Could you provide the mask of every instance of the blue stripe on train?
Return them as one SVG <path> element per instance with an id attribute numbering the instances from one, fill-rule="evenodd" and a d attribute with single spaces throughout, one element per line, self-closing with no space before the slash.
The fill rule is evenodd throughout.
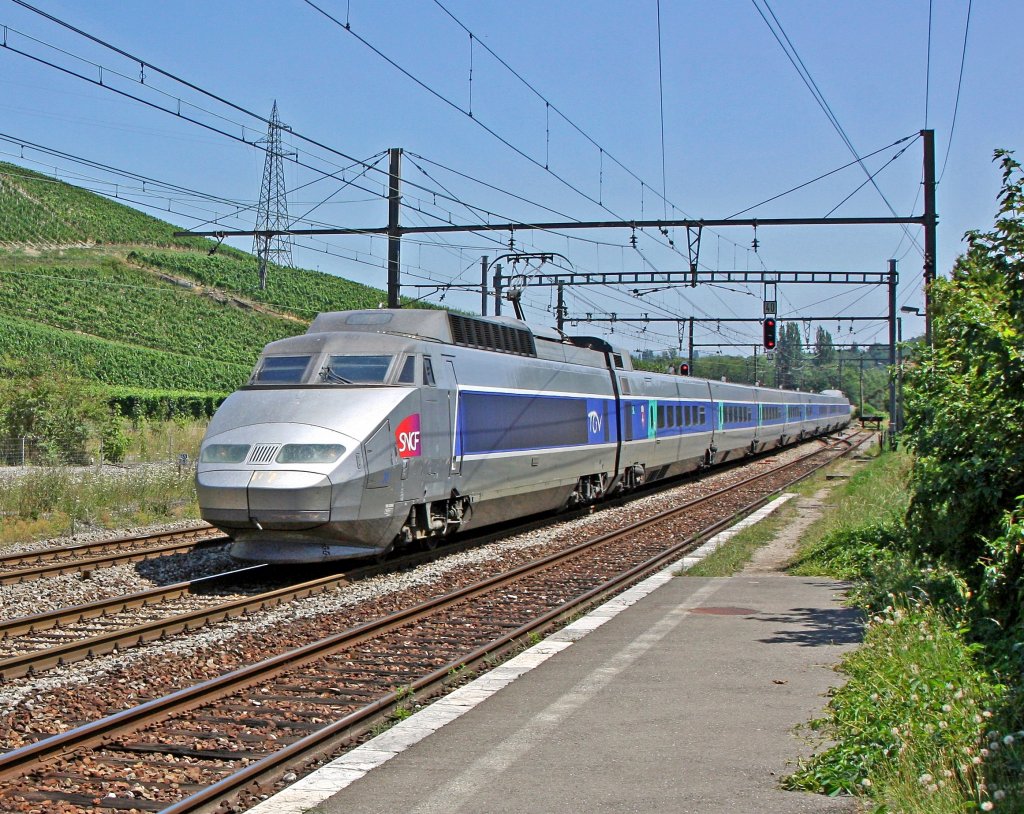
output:
<path id="1" fill-rule="evenodd" d="M 455 455 L 544 450 L 613 443 L 618 440 L 613 398 L 484 392 L 464 390 L 459 393 Z M 620 401 L 623 442 L 710 432 L 716 429 L 756 428 L 760 414 L 759 404 L 750 402 L 726 403 L 628 398 Z M 805 405 L 776 405 L 782 407 L 781 418 L 761 420 L 760 425 L 775 425 L 788 421 L 805 420 Z M 807 405 L 807 420 L 850 412 L 846 405 Z"/>

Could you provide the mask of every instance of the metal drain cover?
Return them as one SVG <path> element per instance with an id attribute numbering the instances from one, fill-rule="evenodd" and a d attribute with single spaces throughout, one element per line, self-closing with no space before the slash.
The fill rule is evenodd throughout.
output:
<path id="1" fill-rule="evenodd" d="M 730 616 L 753 615 L 760 612 L 754 609 L 732 606 L 704 606 L 693 609 L 691 612 L 701 614 Z"/>

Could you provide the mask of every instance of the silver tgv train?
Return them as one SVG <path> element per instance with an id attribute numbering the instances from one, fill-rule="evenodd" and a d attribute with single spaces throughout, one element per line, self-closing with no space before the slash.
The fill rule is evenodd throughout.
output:
<path id="1" fill-rule="evenodd" d="M 196 477 L 201 516 L 233 538 L 231 553 L 240 559 L 279 562 L 310 562 L 376 555 L 419 541 L 429 544 L 454 531 L 598 500 L 605 495 L 844 427 L 850 420 L 850 405 L 842 393 L 809 394 L 633 370 L 629 356 L 600 339 L 533 330 L 514 318 L 480 318 L 429 310 L 371 310 L 320 314 L 305 334 L 267 344 L 248 384 L 227 398 L 212 420 L 201 447 Z"/>

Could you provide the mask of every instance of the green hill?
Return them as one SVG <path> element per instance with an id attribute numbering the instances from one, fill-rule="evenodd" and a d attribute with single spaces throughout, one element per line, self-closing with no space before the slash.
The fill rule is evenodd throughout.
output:
<path id="1" fill-rule="evenodd" d="M 319 272 L 271 267 L 267 290 L 259 291 L 256 259 L 226 246 L 210 256 L 211 242 L 197 238 L 174 238 L 177 227 L 110 200 L 15 165 L 0 163 L 0 377 L 17 379 L 53 375 L 91 383 L 122 403 L 144 401 L 158 391 L 165 404 L 177 394 L 225 394 L 244 382 L 262 347 L 269 341 L 304 332 L 310 319 L 319 311 L 374 307 L 387 298 L 383 291 Z"/>
<path id="2" fill-rule="evenodd" d="M 12 247 L 33 246 L 62 246 L 104 244 L 112 245 L 148 244 L 198 249 L 204 244 L 202 240 L 177 238 L 172 235 L 176 227 L 131 208 L 33 171 L 0 161 L 0 246 Z"/>

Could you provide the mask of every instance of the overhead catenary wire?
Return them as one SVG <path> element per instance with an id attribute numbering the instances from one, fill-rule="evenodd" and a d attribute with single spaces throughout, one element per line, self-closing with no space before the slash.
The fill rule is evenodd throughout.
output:
<path id="1" fill-rule="evenodd" d="M 767 0 L 751 0 L 756 10 L 763 20 L 823 112 L 866 175 L 871 176 L 857 150 L 801 58 Z M 872 179 L 871 183 L 893 216 L 898 217 L 894 208 L 876 182 Z M 917 240 L 904 223 L 901 228 L 923 253 L 923 249 Z M 763 3 L 772 19 L 770 22 L 758 2 Z"/>
<path id="2" fill-rule="evenodd" d="M 6 26 L 6 31 L 16 33 L 44 46 L 58 51 L 97 69 L 97 78 L 90 77 L 17 48 L 6 40 L 2 46 L 13 52 L 116 94 L 249 146 L 264 149 L 261 145 L 245 137 L 246 129 L 252 130 L 254 136 L 263 134 L 254 128 L 203 109 L 178 97 L 155 88 L 136 78 L 75 55 Z M 270 124 L 269 119 L 177 75 L 82 30 L 21 0 L 12 0 L 19 5 L 141 66 L 143 70 L 148 69 L 256 120 L 261 126 Z M 178 103 L 178 109 L 173 109 L 104 83 L 102 79 L 104 72 L 120 76 L 126 81 L 143 86 L 147 89 Z M 360 160 L 291 128 L 291 136 L 350 162 L 356 162 L 386 177 L 387 171 L 372 165 L 368 166 Z M 182 104 L 213 116 L 239 129 L 240 135 L 185 114 L 181 109 Z M 298 159 L 288 156 L 290 162 L 322 174 L 324 178 L 333 177 L 337 172 L 323 170 Z M 406 181 L 408 186 L 421 189 L 429 194 L 437 194 L 435 190 Z M 496 213 L 491 213 L 481 206 L 476 209 L 495 217 L 501 217 Z M 375 192 L 368 188 L 356 185 L 363 192 Z M 308 151 L 300 150 L 301 154 L 313 156 Z M 464 202 L 452 200 L 456 205 Z"/>
<path id="3" fill-rule="evenodd" d="M 661 8 L 661 0 L 656 0 L 658 55 L 658 75 L 659 97 L 660 127 L 661 155 L 663 216 L 667 221 L 667 209 L 668 205 L 667 196 L 666 147 L 665 130 L 664 91 L 663 68 L 662 39 Z"/>
<path id="4" fill-rule="evenodd" d="M 371 42 L 312 0 L 302 0 L 308 5 L 338 27 L 357 39 L 360 43 L 416 84 L 449 107 L 461 113 L 519 156 L 546 172 L 573 192 L 621 220 L 625 220 L 624 216 L 604 204 L 600 196 L 596 198 L 551 169 L 542 162 L 515 145 L 460 104 L 433 87 L 379 49 Z M 602 161 L 605 154 L 627 173 L 641 184 L 641 192 L 651 186 L 620 162 L 577 125 L 573 122 L 480 39 L 477 35 L 474 39 L 553 110 L 564 119 L 586 139 L 599 148 Z M 437 0 L 433 1 L 467 33 L 473 33 Z M 653 235 L 647 234 L 648 238 L 658 240 Z"/>
<path id="5" fill-rule="evenodd" d="M 144 71 L 149 68 L 208 97 L 227 104 L 232 108 L 254 118 L 263 123 L 267 122 L 266 118 L 250 111 L 240 105 L 230 102 L 218 94 L 208 91 L 193 83 L 183 79 L 170 72 L 159 68 L 146 61 L 83 31 L 53 16 L 38 10 L 21 0 L 15 0 L 22 6 L 41 15 L 50 20 L 89 39 L 94 42 L 112 50 L 122 56 L 138 63 L 142 69 L 143 75 L 138 82 L 144 85 Z M 177 101 L 179 110 L 175 111 L 122 90 L 110 88 L 85 75 L 79 74 L 64 67 L 46 61 L 36 56 L 16 49 L 17 53 L 43 63 L 62 71 L 69 73 L 83 80 L 92 82 L 121 95 L 135 100 L 154 108 L 182 117 L 181 111 L 182 99 L 164 93 L 164 95 Z M 194 118 L 185 116 L 185 120 L 204 127 L 220 134 L 225 135 L 252 146 L 258 146 L 245 137 L 245 125 L 237 124 L 242 130 L 242 136 L 227 132 L 206 122 L 202 122 Z M 328 150 L 335 155 L 340 155 L 348 160 L 359 161 L 341 152 L 328 147 L 319 142 L 292 130 L 294 136 L 306 142 Z M 373 191 L 356 184 L 356 188 L 368 193 Z M 325 177 L 330 177 L 330 173 L 324 173 L 321 169 L 310 167 L 316 171 L 323 173 Z M 429 193 L 436 196 L 436 192 L 427 188 L 423 189 Z M 132 78 L 122 74 L 128 81 L 137 81 Z M 403 207 L 409 207 L 408 201 L 403 201 Z M 99 66 L 100 75 L 102 76 L 103 67 Z M 430 217 L 437 217 L 435 214 L 426 213 Z M 97 67 L 97 63 L 89 62 L 88 63 Z M 305 166 L 310 166 L 302 162 L 297 162 Z M 676 253 L 680 253 L 676 248 Z"/>
<path id="6" fill-rule="evenodd" d="M 885 146 L 834 169 L 817 176 L 800 184 L 727 216 L 727 219 L 735 218 L 813 184 L 851 167 L 859 164 L 861 160 L 867 159 L 910 140 L 915 141 L 920 138 L 920 133 L 903 137 Z"/>
<path id="7" fill-rule="evenodd" d="M 936 183 L 940 184 L 945 173 L 953 141 L 956 125 L 962 86 L 967 49 L 968 38 L 973 0 L 968 0 L 962 50 L 954 108 L 947 147 L 938 179 Z"/>
<path id="8" fill-rule="evenodd" d="M 419 209 L 414 210 L 412 209 L 405 210 L 411 213 L 414 212 L 419 212 L 421 217 L 435 219 L 439 217 L 436 213 L 430 213 L 428 214 L 423 210 L 427 208 L 425 202 L 424 205 Z M 458 205 L 463 206 L 471 206 L 468 204 L 463 201 L 459 200 L 457 195 L 449 195 L 449 197 L 457 199 Z M 580 238 L 575 238 L 565 235 L 558 234 L 560 237 L 564 237 L 566 240 L 573 239 L 578 239 Z M 482 46 L 482 42 L 478 41 L 477 46 L 478 48 Z M 665 189 L 664 176 L 663 178 L 663 182 L 662 187 L 663 187 L 663 193 Z M 496 240 L 493 245 L 499 245 Z M 749 261 L 749 251 L 747 251 L 747 256 Z M 760 257 L 755 257 L 755 260 L 760 260 Z M 428 186 L 424 186 L 423 189 L 428 189 Z M 364 172 L 370 172 L 367 168 Z M 443 215 L 439 216 L 443 219 Z M 614 245 L 612 244 L 604 244 L 607 245 Z M 413 243 L 415 241 L 409 241 Z M 377 245 L 379 249 L 379 244 L 377 244 Z M 520 240 L 522 239 L 520 236 Z M 659 10 L 660 12 L 660 7 Z M 122 52 L 125 53 L 127 52 Z M 664 200 L 664 195 L 663 198 Z M 430 241 L 433 242 L 435 241 Z"/>

